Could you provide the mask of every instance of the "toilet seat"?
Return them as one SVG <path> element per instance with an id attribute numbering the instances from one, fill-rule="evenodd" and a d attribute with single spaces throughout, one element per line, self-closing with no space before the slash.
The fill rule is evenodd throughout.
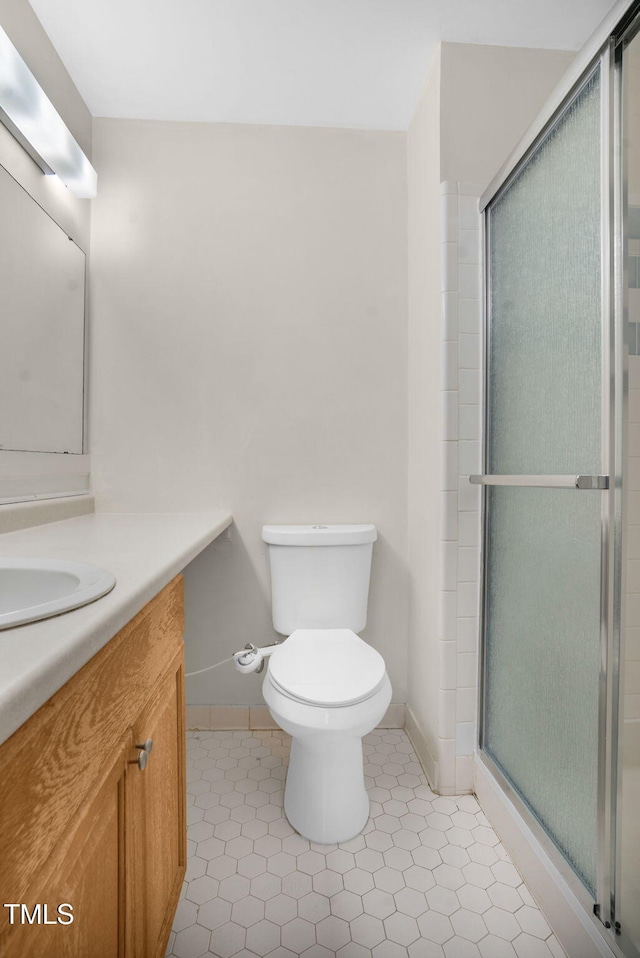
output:
<path id="1" fill-rule="evenodd" d="M 386 677 L 385 662 L 381 655 L 349 629 L 306 629 L 294 631 L 270 657 L 269 678 L 274 687 L 293 700 L 319 707 L 343 707 L 365 701 L 380 689 Z"/>

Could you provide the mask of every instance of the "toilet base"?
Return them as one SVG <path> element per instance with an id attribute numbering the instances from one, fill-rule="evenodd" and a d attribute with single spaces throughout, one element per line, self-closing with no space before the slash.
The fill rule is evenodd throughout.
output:
<path id="1" fill-rule="evenodd" d="M 363 829 L 368 819 L 370 804 L 364 783 L 362 739 L 324 733 L 318 736 L 310 736 L 293 739 L 285 788 L 284 809 L 290 824 L 304 837 L 317 843 L 326 844 L 338 843 L 351 839 Z"/>
<path id="2" fill-rule="evenodd" d="M 370 699 L 346 707 L 330 708 L 305 704 L 288 698 L 271 684 L 268 672 L 263 684 L 263 695 L 274 719 L 282 729 L 293 737 L 284 795 L 284 811 L 290 823 L 303 837 L 320 844 L 334 844 L 347 841 L 361 832 L 368 820 L 370 805 L 364 781 L 362 740 L 381 720 L 391 700 L 391 686 L 387 675 L 382 686 Z"/>

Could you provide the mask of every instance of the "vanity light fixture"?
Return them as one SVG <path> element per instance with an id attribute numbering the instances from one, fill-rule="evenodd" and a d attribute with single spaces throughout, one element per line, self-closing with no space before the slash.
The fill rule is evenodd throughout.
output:
<path id="1" fill-rule="evenodd" d="M 97 195 L 97 174 L 87 158 L 38 82 L 3 29 L 0 26 L 0 119 L 46 175 L 56 174 L 77 197 L 92 198 Z"/>

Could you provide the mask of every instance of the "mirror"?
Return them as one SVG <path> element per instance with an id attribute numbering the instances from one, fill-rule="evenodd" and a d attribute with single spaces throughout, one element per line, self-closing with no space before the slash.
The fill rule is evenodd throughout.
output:
<path id="1" fill-rule="evenodd" d="M 85 261 L 85 254 L 4 168 L 0 167 L 0 350 L 0 450 L 81 454 L 83 450 L 84 393 Z"/>

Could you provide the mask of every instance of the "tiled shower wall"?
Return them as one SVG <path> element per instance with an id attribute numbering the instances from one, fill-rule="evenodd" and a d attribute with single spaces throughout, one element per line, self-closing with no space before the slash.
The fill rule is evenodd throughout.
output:
<path id="1" fill-rule="evenodd" d="M 468 475 L 481 472 L 481 284 L 480 217 L 478 211 L 479 188 L 472 184 L 444 182 L 441 187 L 442 267 L 442 362 L 441 435 L 443 443 L 440 524 L 441 583 L 440 655 L 438 744 L 439 772 L 438 790 L 444 795 L 471 791 L 473 786 L 472 757 L 476 740 L 480 550 L 480 489 L 469 484 Z"/>

